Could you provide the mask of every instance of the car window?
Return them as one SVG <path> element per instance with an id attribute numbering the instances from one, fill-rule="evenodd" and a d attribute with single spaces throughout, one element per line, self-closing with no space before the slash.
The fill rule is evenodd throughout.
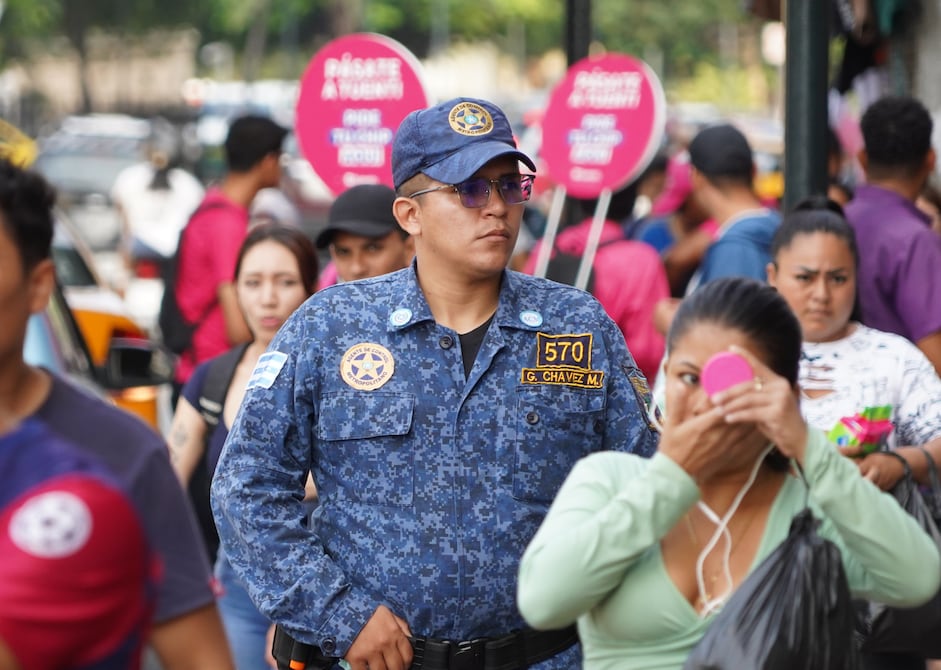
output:
<path id="1" fill-rule="evenodd" d="M 111 155 L 95 154 L 92 146 L 86 152 L 62 153 L 41 153 L 35 165 L 36 170 L 42 174 L 56 187 L 63 190 L 75 192 L 93 192 L 109 195 L 117 175 L 125 168 L 135 164 L 142 160 L 142 153 L 132 149 L 124 155 Z"/>
<path id="2" fill-rule="evenodd" d="M 52 246 L 52 257 L 55 265 L 57 278 L 63 286 L 74 287 L 93 287 L 97 285 L 95 278 L 88 266 L 74 247 Z"/>

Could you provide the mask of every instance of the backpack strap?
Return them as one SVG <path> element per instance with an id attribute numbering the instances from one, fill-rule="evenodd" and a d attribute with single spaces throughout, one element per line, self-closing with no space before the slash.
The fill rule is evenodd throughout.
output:
<path id="1" fill-rule="evenodd" d="M 200 392 L 197 408 L 210 430 L 218 425 L 224 406 L 224 402 L 236 369 L 250 343 L 243 343 L 216 357 L 209 363 L 206 377 Z"/>

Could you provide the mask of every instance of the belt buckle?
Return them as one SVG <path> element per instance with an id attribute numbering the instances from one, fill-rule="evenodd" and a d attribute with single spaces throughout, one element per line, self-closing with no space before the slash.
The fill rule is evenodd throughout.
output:
<path id="1" fill-rule="evenodd" d="M 449 670 L 482 670 L 484 667 L 486 638 L 478 638 L 473 640 L 454 643 L 450 644 L 449 657 Z"/>

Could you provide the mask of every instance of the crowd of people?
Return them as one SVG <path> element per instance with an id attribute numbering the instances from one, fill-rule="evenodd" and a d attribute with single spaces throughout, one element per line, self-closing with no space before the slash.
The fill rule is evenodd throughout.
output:
<path id="1" fill-rule="evenodd" d="M 50 255 L 54 195 L 41 177 L 7 163 L 0 165 L 0 450 L 0 668 L 137 668 L 148 645 L 164 668 L 350 668 L 354 670 L 680 668 L 746 579 L 786 539 L 794 516 L 809 507 L 840 558 L 853 597 L 904 609 L 930 601 L 941 587 L 941 557 L 936 540 L 888 494 L 908 475 L 927 488 L 941 453 L 941 249 L 931 178 L 935 171 L 931 116 L 915 98 L 889 96 L 872 104 L 861 117 L 860 183 L 810 197 L 788 212 L 756 195 L 754 158 L 747 137 L 732 124 L 710 125 L 654 162 L 662 177 L 628 184 L 611 200 L 586 291 L 534 275 L 542 241 L 521 251 L 518 238 L 533 204 L 535 161 L 519 149 L 504 111 L 485 99 L 457 98 L 409 113 L 393 137 L 391 185 L 358 185 L 338 195 L 316 240 L 288 221 L 253 222 L 248 210 L 257 193 L 278 183 L 285 129 L 260 116 L 233 121 L 225 146 L 228 171 L 172 232 L 179 240 L 175 299 L 194 332 L 176 367 L 175 415 L 166 441 L 129 416 L 22 359 L 27 319 L 45 307 L 56 278 Z M 845 650 L 868 670 L 927 667 L 918 648 L 861 654 L 850 639 Z M 551 243 L 549 255 L 583 255 L 592 221 L 576 217 Z M 158 151 L 137 182 L 160 192 L 175 178 Z M 131 228 L 128 255 L 167 254 L 164 243 Z M 742 375 L 717 388 L 708 368 L 721 357 L 734 358 Z M 881 433 L 853 434 L 860 425 L 881 425 Z M 329 252 L 330 264 L 319 272 L 318 249 Z M 588 216 L 596 201 L 573 202 Z"/>

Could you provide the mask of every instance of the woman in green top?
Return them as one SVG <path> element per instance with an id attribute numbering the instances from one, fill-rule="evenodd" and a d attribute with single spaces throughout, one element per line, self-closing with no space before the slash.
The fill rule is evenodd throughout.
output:
<path id="1" fill-rule="evenodd" d="M 534 628 L 560 628 L 577 620 L 586 669 L 627 669 L 680 668 L 718 610 L 744 578 L 786 537 L 792 517 L 803 508 L 809 486 L 811 507 L 822 522 L 818 532 L 838 545 L 853 595 L 900 606 L 915 606 L 927 600 L 940 588 L 941 558 L 933 542 L 894 500 L 859 475 L 856 465 L 827 443 L 823 433 L 809 428 L 801 416 L 796 388 L 802 336 L 797 319 L 774 289 L 750 279 L 721 279 L 703 286 L 682 303 L 668 337 L 666 371 L 666 419 L 658 453 L 650 460 L 619 453 L 599 453 L 583 459 L 573 469 L 523 557 L 519 576 L 518 607 Z M 714 354 L 730 350 L 744 356 L 755 377 L 709 397 L 699 383 L 703 366 Z M 793 475 L 791 461 L 801 464 L 808 485 Z"/>

